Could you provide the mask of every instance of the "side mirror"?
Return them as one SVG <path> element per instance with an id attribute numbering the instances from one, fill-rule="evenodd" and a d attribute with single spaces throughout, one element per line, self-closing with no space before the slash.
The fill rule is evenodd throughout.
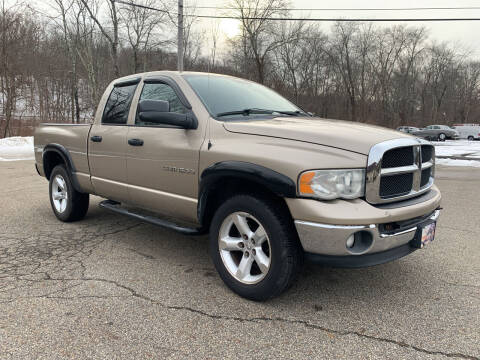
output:
<path id="1" fill-rule="evenodd" d="M 141 100 L 138 105 L 138 111 L 139 113 L 144 112 L 169 112 L 170 110 L 170 106 L 168 101 L 160 100 Z"/>
<path id="2" fill-rule="evenodd" d="M 191 113 L 185 114 L 170 112 L 169 102 L 161 100 L 141 100 L 138 105 L 138 115 L 141 121 L 150 123 L 176 126 L 185 129 L 197 129 L 197 122 L 195 117 Z"/>

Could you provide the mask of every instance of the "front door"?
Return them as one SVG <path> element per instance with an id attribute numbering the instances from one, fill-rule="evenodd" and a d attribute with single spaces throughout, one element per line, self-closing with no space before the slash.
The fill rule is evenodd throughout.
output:
<path id="1" fill-rule="evenodd" d="M 97 120 L 90 131 L 89 142 L 89 161 L 92 184 L 96 194 L 104 197 L 122 202 L 129 200 L 128 191 L 127 178 L 126 155 L 128 127 L 127 123 L 129 115 L 130 106 L 139 81 L 134 82 L 124 82 L 114 86 L 108 98 L 100 121 Z"/>
<path id="2" fill-rule="evenodd" d="M 143 122 L 136 115 L 134 125 L 129 127 L 128 133 L 126 157 L 127 165 L 127 179 L 129 184 L 130 202 L 141 207 L 190 222 L 196 222 L 197 217 L 198 167 L 200 148 L 204 139 L 202 125 L 197 129 L 188 130 L 176 127 Z M 145 100 L 163 100 L 169 102 L 170 112 L 185 113 L 191 111 L 182 101 L 177 93 L 182 90 L 174 88 L 167 83 L 159 80 L 155 82 L 144 83 L 138 102 Z"/>

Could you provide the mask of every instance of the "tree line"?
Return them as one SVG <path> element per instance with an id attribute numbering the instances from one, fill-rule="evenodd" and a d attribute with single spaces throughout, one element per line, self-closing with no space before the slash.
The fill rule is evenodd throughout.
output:
<path id="1" fill-rule="evenodd" d="M 195 15 L 195 9 L 187 8 L 184 29 L 184 70 L 217 72 L 247 78 L 269 86 L 306 110 L 322 117 L 351 120 L 391 127 L 403 125 L 422 126 L 434 123 L 448 124 L 480 122 L 480 63 L 459 47 L 430 38 L 425 27 L 403 25 L 375 26 L 371 23 L 338 22 L 330 25 L 304 21 L 272 21 L 272 17 L 289 18 L 287 0 L 231 0 L 227 14 L 238 19 L 239 27 L 238 35 L 230 38 L 219 48 L 221 34 L 217 20 L 207 32 Z M 139 72 L 176 69 L 176 10 L 159 0 L 128 0 L 147 7 L 140 8 L 118 3 L 113 0 L 48 0 L 49 10 L 36 9 L 20 2 L 9 5 L 3 0 L 0 11 L 0 73 L 1 111 L 0 136 L 25 135 L 38 122 L 63 122 L 80 123 L 90 121 L 105 87 L 113 78 Z M 22 124 L 28 124 L 28 131 L 22 131 Z M 164 11 L 151 11 L 152 6 Z"/>

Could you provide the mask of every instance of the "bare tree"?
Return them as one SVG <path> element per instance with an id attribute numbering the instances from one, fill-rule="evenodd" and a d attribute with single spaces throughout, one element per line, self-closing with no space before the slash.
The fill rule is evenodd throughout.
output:
<path id="1" fill-rule="evenodd" d="M 304 105 L 311 107 L 311 111 L 319 112 L 325 116 L 328 114 L 329 103 L 327 100 L 332 90 L 331 73 L 331 62 L 325 52 L 325 48 L 327 47 L 328 37 L 315 26 L 309 26 L 304 29 L 301 42 L 300 56 L 296 56 L 299 60 L 296 67 L 296 71 L 298 75 L 302 90 L 298 96 L 298 102 Z M 321 99 L 321 102 L 312 107 L 311 106 L 313 99 Z"/>
<path id="2" fill-rule="evenodd" d="M 96 24 L 103 35 L 110 44 L 111 55 L 113 63 L 114 74 L 116 77 L 120 76 L 120 71 L 118 59 L 119 45 L 119 16 L 118 11 L 115 0 L 102 0 L 108 4 L 108 10 L 109 18 L 112 28 L 110 32 L 106 26 L 102 24 L 98 17 L 98 13 L 95 9 L 98 7 L 97 0 L 79 0 L 83 5 L 89 14 Z"/>
<path id="3" fill-rule="evenodd" d="M 192 69 L 197 63 L 201 55 L 202 48 L 205 41 L 205 35 L 203 31 L 198 30 L 195 26 L 198 19 L 195 15 L 196 10 L 194 6 L 193 8 L 188 8 L 185 14 L 183 25 L 183 36 L 184 42 L 183 46 L 184 50 L 184 69 Z"/>
<path id="4" fill-rule="evenodd" d="M 405 28 L 401 26 L 394 26 L 377 32 L 377 38 L 375 42 L 376 45 L 371 52 L 369 59 L 373 73 L 377 81 L 380 92 L 379 96 L 380 100 L 383 123 L 393 126 L 393 112 L 390 106 L 392 103 L 392 88 L 391 86 L 393 73 L 396 70 L 397 62 L 401 53 L 406 45 L 408 37 L 406 35 Z"/>
<path id="5" fill-rule="evenodd" d="M 480 62 L 473 62 L 464 65 L 459 69 L 461 76 L 458 77 L 458 84 L 459 108 L 458 113 L 460 122 L 464 122 L 466 123 L 471 122 L 472 114 L 477 114 L 480 106 L 478 99 L 480 99 Z"/>
<path id="6" fill-rule="evenodd" d="M 74 17 L 72 20 L 70 17 L 70 13 L 72 12 L 72 8 L 76 5 L 74 0 L 54 0 L 58 10 L 60 19 L 60 26 L 63 36 L 67 54 L 70 60 L 71 66 L 70 72 L 71 76 L 71 116 L 72 122 L 80 123 L 80 111 L 78 91 L 78 65 L 77 67 L 78 59 L 77 51 L 78 33 L 78 19 Z"/>
<path id="7" fill-rule="evenodd" d="M 294 93 L 293 100 L 298 103 L 301 83 L 299 83 L 298 74 L 298 64 L 302 62 L 303 49 L 302 44 L 304 22 L 293 22 L 291 23 L 282 23 L 280 27 L 280 32 L 277 36 L 277 42 L 281 45 L 276 48 L 274 52 L 276 55 L 278 67 L 276 66 L 278 75 L 279 71 L 283 73 L 281 77 L 283 83 L 289 83 Z"/>
<path id="8" fill-rule="evenodd" d="M 100 80 L 100 74 L 105 73 L 101 71 L 101 64 L 103 64 L 105 59 L 102 52 L 104 45 L 102 36 L 95 31 L 96 25 L 82 4 L 78 9 L 78 24 L 77 22 L 78 28 L 79 40 L 77 49 L 77 53 L 86 73 L 86 81 L 89 90 L 88 92 L 89 98 L 88 100 L 90 113 L 93 115 L 96 106 L 101 94 L 103 84 Z M 104 83 L 109 81 L 111 77 L 107 77 Z"/>
<path id="9" fill-rule="evenodd" d="M 211 44 L 210 45 L 209 69 L 210 71 L 215 68 L 217 51 L 217 48 L 219 36 L 220 25 L 219 21 L 215 21 L 211 28 L 209 32 Z"/>
<path id="10" fill-rule="evenodd" d="M 232 5 L 236 17 L 241 21 L 242 27 L 242 40 L 245 59 L 251 54 L 256 66 L 257 78 L 258 82 L 264 83 L 266 74 L 266 61 L 271 52 L 284 43 L 285 39 L 280 39 L 275 36 L 277 24 L 268 19 L 277 15 L 282 16 L 286 16 L 286 12 L 284 9 L 290 4 L 285 0 L 232 0 Z"/>
<path id="11" fill-rule="evenodd" d="M 148 8 L 158 7 L 159 3 L 157 0 L 129 0 L 130 3 L 142 5 L 144 7 L 139 7 L 126 5 L 120 9 L 120 14 L 123 18 L 127 34 L 128 41 L 133 53 L 133 72 L 136 73 L 140 71 L 140 52 L 146 53 L 154 39 L 152 38 L 155 36 L 154 29 L 160 29 L 165 20 L 165 13 L 161 12 L 155 12 Z M 146 64 L 146 60 L 144 57 L 143 68 L 145 70 Z"/>
<path id="12" fill-rule="evenodd" d="M 358 73 L 356 68 L 355 59 L 356 59 L 355 50 L 356 37 L 358 33 L 359 29 L 358 25 L 354 23 L 347 23 L 337 22 L 333 28 L 333 33 L 330 45 L 326 51 L 335 67 L 341 79 L 349 101 L 350 109 L 350 119 L 353 121 L 357 121 L 357 77 Z"/>
<path id="13" fill-rule="evenodd" d="M 2 93 L 3 107 L 2 111 L 5 119 L 5 123 L 3 133 L 4 138 L 11 133 L 10 128 L 11 122 L 17 107 L 17 102 L 22 96 L 21 90 L 28 81 L 30 73 L 30 61 L 35 58 L 35 51 L 38 50 L 39 36 L 38 26 L 34 21 L 30 21 L 28 17 L 33 15 L 25 8 L 19 9 L 15 7 L 7 8 L 4 1 L 2 0 L 0 12 L 0 88 Z"/>
<path id="14" fill-rule="evenodd" d="M 436 122 L 438 118 L 438 115 L 442 113 L 441 108 L 448 90 L 453 83 L 455 73 L 460 64 L 455 61 L 456 53 L 445 44 L 438 45 L 434 44 L 430 49 L 430 61 L 425 69 L 426 73 L 426 87 L 429 91 L 431 108 L 431 121 Z M 443 111 L 444 116 L 447 114 Z"/>
<path id="15" fill-rule="evenodd" d="M 403 51 L 399 58 L 397 71 L 390 86 L 392 86 L 393 97 L 392 101 L 396 112 L 399 118 L 398 125 L 405 125 L 414 120 L 416 109 L 418 106 L 418 84 L 421 76 L 420 69 L 421 65 L 426 53 L 425 45 L 426 35 L 426 30 L 422 27 L 417 28 L 410 28 L 406 29 L 406 33 L 407 41 Z"/>

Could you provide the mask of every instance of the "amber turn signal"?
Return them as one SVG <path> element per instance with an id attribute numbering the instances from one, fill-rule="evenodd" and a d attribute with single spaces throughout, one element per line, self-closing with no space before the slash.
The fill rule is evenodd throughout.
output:
<path id="1" fill-rule="evenodd" d="M 314 194 L 314 190 L 311 187 L 311 182 L 315 175 L 315 171 L 311 171 L 309 172 L 305 172 L 301 174 L 299 181 L 299 185 L 300 193 L 305 194 Z"/>

